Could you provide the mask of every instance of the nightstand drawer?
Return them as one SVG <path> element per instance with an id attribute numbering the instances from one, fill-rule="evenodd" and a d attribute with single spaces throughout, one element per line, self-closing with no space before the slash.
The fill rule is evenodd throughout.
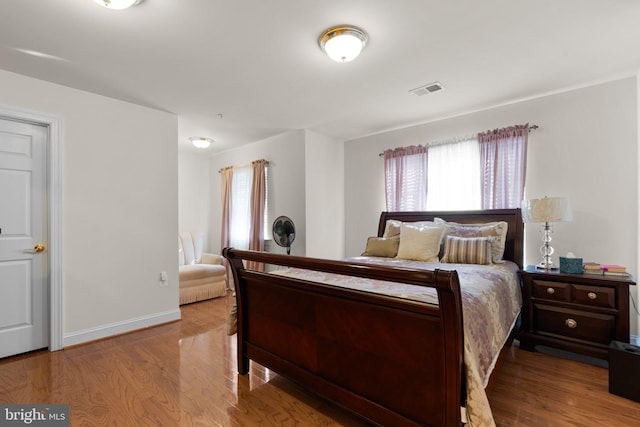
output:
<path id="1" fill-rule="evenodd" d="M 601 307 L 616 308 L 615 299 L 615 289 L 613 288 L 600 287 L 583 285 L 572 285 L 572 292 L 571 301 L 575 303 L 593 306 Z"/>
<path id="2" fill-rule="evenodd" d="M 570 301 L 570 285 L 566 283 L 538 280 L 533 280 L 531 290 L 533 298 L 552 300 L 555 301 Z"/>
<path id="3" fill-rule="evenodd" d="M 537 304 L 534 304 L 533 317 L 533 327 L 534 331 L 587 341 L 604 345 L 608 345 L 615 336 L 615 316 L 606 314 L 595 313 Z"/>

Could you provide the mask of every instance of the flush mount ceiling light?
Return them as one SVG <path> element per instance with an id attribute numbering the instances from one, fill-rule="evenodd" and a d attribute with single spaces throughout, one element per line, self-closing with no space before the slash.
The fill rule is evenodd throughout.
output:
<path id="1" fill-rule="evenodd" d="M 364 31 L 356 27 L 347 25 L 341 25 L 326 30 L 319 38 L 319 44 L 321 49 L 333 60 L 339 62 L 348 62 L 356 58 L 367 44 L 368 36 Z"/>
<path id="2" fill-rule="evenodd" d="M 213 143 L 213 139 L 202 137 L 190 137 L 189 139 L 195 147 L 200 148 L 207 148 Z"/>
<path id="3" fill-rule="evenodd" d="M 107 8 L 116 10 L 120 10 L 129 8 L 138 4 L 144 0 L 95 0 L 93 1 Z"/>

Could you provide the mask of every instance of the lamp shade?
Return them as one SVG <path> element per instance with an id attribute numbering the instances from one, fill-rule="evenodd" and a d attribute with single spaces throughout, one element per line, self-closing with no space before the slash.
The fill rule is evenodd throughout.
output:
<path id="1" fill-rule="evenodd" d="M 367 34 L 362 30 L 356 27 L 350 26 L 338 26 L 327 30 L 319 37 L 319 44 L 322 50 L 332 59 L 337 62 L 348 62 L 356 58 L 367 44 L 368 38 Z"/>
<path id="2" fill-rule="evenodd" d="M 544 197 L 546 198 L 525 200 L 522 203 L 522 212 L 523 222 L 539 223 L 568 221 L 572 221 L 572 214 L 570 200 L 564 197 Z"/>
<path id="3" fill-rule="evenodd" d="M 93 1 L 101 5 L 110 9 L 119 10 L 126 9 L 138 4 L 143 0 L 95 0 Z"/>
<path id="4" fill-rule="evenodd" d="M 211 144 L 213 141 L 212 139 L 203 137 L 190 137 L 189 139 L 195 147 L 200 148 L 208 148 Z"/>

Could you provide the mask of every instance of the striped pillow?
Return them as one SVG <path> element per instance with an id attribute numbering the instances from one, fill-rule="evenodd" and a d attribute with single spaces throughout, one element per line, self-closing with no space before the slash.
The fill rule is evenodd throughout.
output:
<path id="1" fill-rule="evenodd" d="M 435 218 L 434 221 L 439 224 L 444 224 L 447 228 L 444 236 L 471 237 L 492 237 L 492 263 L 501 263 L 503 258 L 508 227 L 508 223 L 503 221 L 478 224 L 462 224 L 446 221 L 440 218 Z"/>
<path id="2" fill-rule="evenodd" d="M 490 237 L 475 237 L 467 238 L 452 236 L 446 236 L 444 255 L 441 262 L 448 263 L 475 264 L 492 264 L 492 249 Z"/>

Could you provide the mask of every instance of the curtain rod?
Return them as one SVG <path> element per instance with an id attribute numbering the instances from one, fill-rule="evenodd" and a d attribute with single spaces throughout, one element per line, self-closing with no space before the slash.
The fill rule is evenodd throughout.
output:
<path id="1" fill-rule="evenodd" d="M 252 161 L 248 163 L 240 165 L 229 166 L 229 168 L 234 168 L 232 169 L 243 167 L 251 166 Z M 269 161 L 262 159 L 258 159 L 260 160 L 255 160 L 258 161 L 263 160 L 265 161 L 265 165 L 269 165 Z M 224 169 L 228 168 L 226 167 L 219 169 L 218 172 L 219 173 Z"/>
<path id="2" fill-rule="evenodd" d="M 461 136 L 438 141 L 430 142 L 424 145 L 430 146 L 434 146 L 447 144 L 459 142 L 463 141 L 468 140 L 476 136 L 477 134 Z M 530 132 L 539 128 L 539 126 L 534 124 L 528 127 L 528 131 Z M 379 153 L 380 157 L 384 156 L 384 153 Z"/>

